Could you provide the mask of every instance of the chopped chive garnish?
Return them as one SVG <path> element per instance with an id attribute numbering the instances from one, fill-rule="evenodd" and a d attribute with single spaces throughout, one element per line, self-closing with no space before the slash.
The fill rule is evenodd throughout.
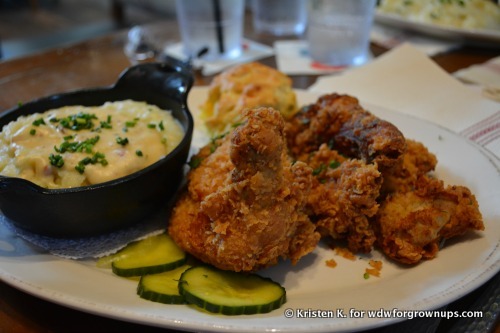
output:
<path id="1" fill-rule="evenodd" d="M 80 112 L 74 115 L 71 115 L 61 119 L 56 119 L 62 127 L 74 130 L 76 131 L 84 129 L 91 129 L 95 126 L 92 121 L 93 120 L 98 118 L 93 114 Z"/>
<path id="2" fill-rule="evenodd" d="M 38 119 L 34 121 L 33 121 L 32 125 L 36 126 L 45 125 L 46 125 L 46 124 L 43 118 L 40 118 Z"/>
<path id="3" fill-rule="evenodd" d="M 190 168 L 194 169 L 198 167 L 201 164 L 202 160 L 202 159 L 196 156 L 193 156 L 190 160 L 188 164 L 190 167 Z"/>
<path id="4" fill-rule="evenodd" d="M 101 128 L 108 129 L 112 129 L 112 126 L 110 122 L 106 122 L 102 121 L 100 123 Z"/>
<path id="5" fill-rule="evenodd" d="M 50 164 L 56 167 L 60 168 L 64 165 L 64 161 L 62 155 L 56 154 L 58 155 L 50 154 L 49 157 Z"/>
<path id="6" fill-rule="evenodd" d="M 125 126 L 128 127 L 133 127 L 135 126 L 137 122 L 135 120 L 133 121 L 129 121 L 125 122 Z"/>
<path id="7" fill-rule="evenodd" d="M 135 152 L 137 156 L 142 157 L 143 156 L 143 152 L 140 150 L 136 150 L 136 152 Z"/>
<path id="8" fill-rule="evenodd" d="M 320 173 L 326 169 L 326 166 L 323 164 L 322 163 L 319 167 L 313 170 L 312 174 L 315 176 L 319 175 Z"/>
<path id="9" fill-rule="evenodd" d="M 335 169 L 339 167 L 340 166 L 340 162 L 339 162 L 335 160 L 331 162 L 330 162 L 329 166 L 331 169 Z"/>
<path id="10" fill-rule="evenodd" d="M 125 138 L 117 137 L 116 140 L 117 143 L 123 146 L 124 146 L 129 143 L 129 142 L 128 138 Z"/>
<path id="11" fill-rule="evenodd" d="M 66 136 L 64 142 L 58 147 L 54 147 L 54 150 L 59 153 L 72 152 L 81 152 L 92 153 L 92 150 L 95 144 L 99 141 L 100 137 L 98 136 L 93 137 L 81 142 L 77 141 L 72 142 L 68 141 L 74 137 L 70 136 Z"/>
<path id="12" fill-rule="evenodd" d="M 31 135 L 35 135 L 36 133 L 36 129 L 31 129 L 29 133 Z"/>
<path id="13" fill-rule="evenodd" d="M 101 153 L 97 152 L 91 157 L 86 157 L 80 161 L 79 162 L 75 167 L 76 170 L 81 174 L 84 172 L 86 165 L 90 164 L 94 165 L 96 164 L 100 164 L 104 166 L 108 165 L 108 161 L 105 159 L 105 155 Z"/>

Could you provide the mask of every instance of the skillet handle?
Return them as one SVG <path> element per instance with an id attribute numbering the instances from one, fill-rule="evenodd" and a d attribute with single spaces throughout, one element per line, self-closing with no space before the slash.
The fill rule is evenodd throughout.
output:
<path id="1" fill-rule="evenodd" d="M 152 93 L 159 93 L 164 96 L 176 100 L 184 105 L 187 98 L 187 94 L 193 85 L 194 79 L 191 69 L 180 62 L 176 63 L 170 62 L 168 63 L 144 63 L 129 68 L 122 73 L 115 85 L 115 89 L 124 89 L 130 91 L 140 92 L 145 95 Z"/>

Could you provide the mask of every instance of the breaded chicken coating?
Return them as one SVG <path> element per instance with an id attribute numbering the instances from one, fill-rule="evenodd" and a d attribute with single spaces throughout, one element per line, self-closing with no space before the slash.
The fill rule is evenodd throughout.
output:
<path id="1" fill-rule="evenodd" d="M 484 230 L 481 214 L 475 197 L 468 188 L 461 186 L 449 186 L 445 187 L 442 181 L 421 175 L 415 183 L 415 189 L 411 191 L 393 193 L 381 204 L 376 217 L 374 225 L 377 231 L 378 244 L 387 256 L 399 262 L 407 264 L 414 264 L 424 259 L 430 259 L 436 257 L 441 242 L 446 239 L 464 234 L 470 230 Z"/>
<path id="2" fill-rule="evenodd" d="M 361 252 L 366 253 L 371 251 L 376 238 L 369 218 L 375 215 L 378 209 L 378 204 L 377 200 L 382 182 L 382 178 L 376 164 L 366 164 L 363 160 L 349 159 L 330 149 L 323 143 L 318 151 L 311 154 L 307 162 L 313 169 L 314 179 L 307 205 L 309 217 L 316 223 L 318 230 L 324 236 L 330 236 L 334 239 L 346 239 L 349 250 L 353 252 Z"/>
<path id="3" fill-rule="evenodd" d="M 272 108 L 256 108 L 245 111 L 245 122 L 234 130 L 231 134 L 204 147 L 195 158 L 197 166 L 188 173 L 188 188 L 174 208 L 169 227 L 169 233 L 179 246 L 199 259 L 221 269 L 237 271 L 253 271 L 276 264 L 280 258 L 290 259 L 294 264 L 302 257 L 314 250 L 319 240 L 320 236 L 304 211 L 312 180 L 311 168 L 301 162 L 293 163 L 287 154 L 286 141 L 284 135 L 284 122 L 280 113 Z"/>
<path id="4" fill-rule="evenodd" d="M 356 98 L 346 95 L 330 94 L 321 96 L 316 103 L 303 107 L 294 117 L 287 122 L 286 130 L 289 148 L 292 155 L 298 158 L 303 155 L 317 150 L 321 144 L 327 143 L 331 148 L 348 157 L 360 159 L 368 163 L 377 163 L 380 171 L 389 168 L 396 164 L 405 149 L 405 139 L 402 133 L 392 124 L 375 116 L 364 109 Z"/>

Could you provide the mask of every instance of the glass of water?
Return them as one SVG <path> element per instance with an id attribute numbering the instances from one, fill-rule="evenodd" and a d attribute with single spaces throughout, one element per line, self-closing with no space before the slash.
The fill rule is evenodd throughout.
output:
<path id="1" fill-rule="evenodd" d="M 306 0 L 253 0 L 252 5 L 253 22 L 254 28 L 258 33 L 268 33 L 279 36 L 286 35 L 299 35 L 303 33 L 306 27 L 307 17 L 307 11 Z"/>
<path id="2" fill-rule="evenodd" d="M 370 31 L 372 26 L 376 0 L 309 0 L 307 39 L 309 43 L 309 51 L 312 59 L 321 63 L 334 66 L 354 66 L 361 65 L 367 61 L 369 57 L 369 53 Z"/>
<path id="3" fill-rule="evenodd" d="M 244 20 L 244 0 L 176 0 L 176 11 L 184 52 L 187 58 L 193 59 L 201 57 L 206 60 L 229 59 L 236 58 L 241 55 L 242 49 L 243 22 Z"/>

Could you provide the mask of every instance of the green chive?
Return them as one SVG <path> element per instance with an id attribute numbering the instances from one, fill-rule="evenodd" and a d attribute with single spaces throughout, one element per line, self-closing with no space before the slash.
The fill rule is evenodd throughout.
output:
<path id="1" fill-rule="evenodd" d="M 41 125 L 46 125 L 46 124 L 43 118 L 40 118 L 38 119 L 34 121 L 33 121 L 32 125 L 37 126 L 37 127 Z"/>
<path id="2" fill-rule="evenodd" d="M 200 166 L 202 159 L 196 156 L 193 156 L 190 160 L 188 164 L 190 167 L 190 168 L 194 169 Z"/>
<path id="3" fill-rule="evenodd" d="M 312 174 L 315 176 L 319 175 L 320 173 L 326 169 L 326 166 L 323 164 L 322 163 L 319 167 L 313 170 Z"/>
<path id="4" fill-rule="evenodd" d="M 339 162 L 335 160 L 331 162 L 330 162 L 329 166 L 331 169 L 335 169 L 339 167 L 340 166 L 340 162 Z"/>
<path id="5" fill-rule="evenodd" d="M 128 138 L 125 138 L 117 137 L 116 140 L 117 143 L 123 146 L 124 146 L 129 143 Z"/>
<path id="6" fill-rule="evenodd" d="M 64 161 L 62 155 L 56 154 L 58 155 L 50 154 L 49 157 L 50 164 L 56 167 L 60 168 L 64 165 Z"/>

